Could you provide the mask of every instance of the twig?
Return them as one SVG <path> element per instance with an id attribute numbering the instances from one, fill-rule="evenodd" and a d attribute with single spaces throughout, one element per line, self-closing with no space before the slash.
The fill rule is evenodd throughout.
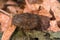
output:
<path id="1" fill-rule="evenodd" d="M 1 12 L 6 15 L 10 17 L 12 16 L 12 15 L 5 11 L 1 9 L 0 8 L 0 12 Z"/>

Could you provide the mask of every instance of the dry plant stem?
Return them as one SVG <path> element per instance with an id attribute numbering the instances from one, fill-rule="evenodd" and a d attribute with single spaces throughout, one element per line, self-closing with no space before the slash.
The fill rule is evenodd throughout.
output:
<path id="1" fill-rule="evenodd" d="M 10 27 L 3 33 L 2 38 L 1 40 L 10 40 L 11 35 L 12 35 L 16 28 L 13 24 L 12 27 Z"/>
<path id="2" fill-rule="evenodd" d="M 60 28 L 57 26 L 56 21 L 55 19 L 54 21 L 50 21 L 50 27 L 47 29 L 50 31 L 56 32 L 60 31 Z"/>
<path id="3" fill-rule="evenodd" d="M 51 2 L 51 8 L 54 13 L 56 20 L 59 21 L 60 19 L 60 8 L 59 10 L 60 6 L 60 5 L 59 1 L 58 3 L 57 0 L 55 2 Z"/>
<path id="4" fill-rule="evenodd" d="M 7 12 L 1 9 L 0 8 L 0 12 L 3 12 L 1 13 L 8 15 L 9 16 L 11 15 Z"/>
<path id="5" fill-rule="evenodd" d="M 6 11 L 0 9 L 0 13 L 1 12 L 5 14 L 9 17 L 10 17 L 9 26 L 8 27 L 3 33 L 1 40 L 9 40 L 14 31 L 15 31 L 16 27 L 13 25 L 11 25 L 12 18 L 12 14 L 11 16 L 8 12 L 4 12 Z"/>
<path id="6" fill-rule="evenodd" d="M 1 9 L 0 8 L 0 12 L 1 12 L 11 18 L 12 18 L 13 15 Z"/>

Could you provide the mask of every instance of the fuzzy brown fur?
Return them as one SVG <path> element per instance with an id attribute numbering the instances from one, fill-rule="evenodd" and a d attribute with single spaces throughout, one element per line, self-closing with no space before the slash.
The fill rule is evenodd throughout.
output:
<path id="1" fill-rule="evenodd" d="M 21 29 L 28 30 L 35 29 L 39 30 L 37 29 L 41 30 L 45 30 L 50 26 L 49 22 L 50 24 L 50 19 L 49 18 L 45 16 L 39 15 L 28 13 L 24 13 L 22 14 L 18 14 L 14 16 L 12 20 L 12 24 L 19 27 Z"/>

